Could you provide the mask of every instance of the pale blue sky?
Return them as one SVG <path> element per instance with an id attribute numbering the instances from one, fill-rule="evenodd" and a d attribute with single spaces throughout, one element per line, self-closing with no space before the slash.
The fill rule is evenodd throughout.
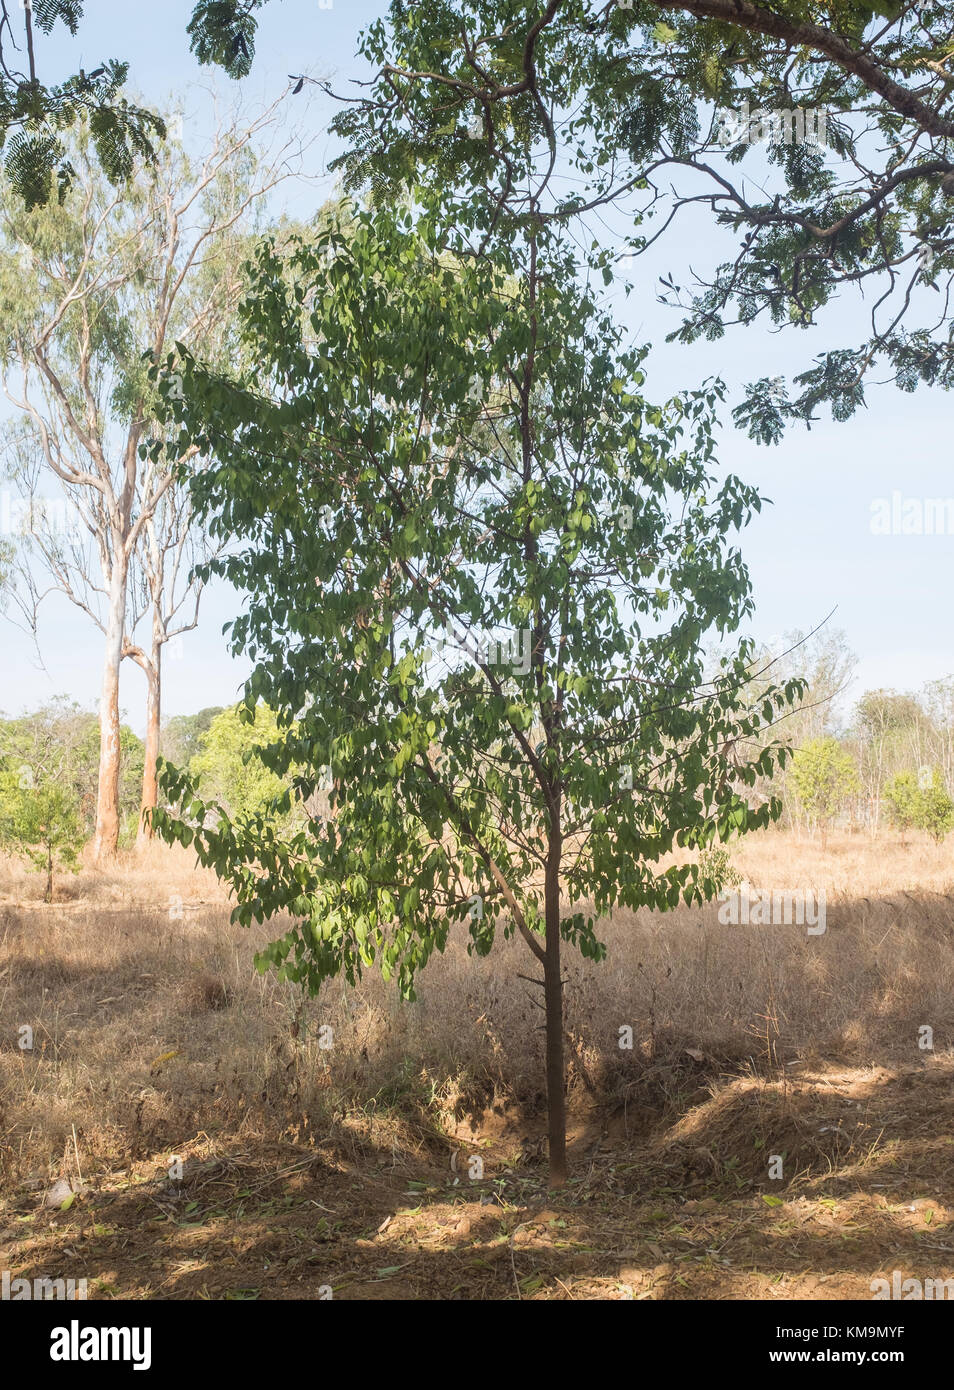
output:
<path id="1" fill-rule="evenodd" d="M 872 501 L 899 492 L 906 498 L 954 497 L 950 451 L 944 441 L 954 401 L 943 393 L 922 390 L 910 397 L 886 386 L 871 394 L 869 408 L 847 424 L 822 420 L 811 432 L 793 431 L 777 449 L 757 447 L 728 425 L 722 433 L 721 464 L 755 482 L 773 502 L 741 538 L 759 605 L 753 631 L 762 638 L 814 626 L 835 607 L 832 625 L 844 629 L 860 661 L 855 691 L 878 685 L 907 689 L 954 672 L 949 596 L 954 569 L 954 535 L 874 535 L 870 523 Z M 211 120 L 211 96 L 193 85 L 214 86 L 225 101 L 237 94 L 236 84 L 197 66 L 189 53 L 185 30 L 193 0 L 164 0 L 161 10 L 120 0 L 89 0 L 79 39 L 40 39 L 40 68 L 48 80 L 113 56 L 129 60 L 134 85 L 151 104 L 164 105 L 171 94 L 183 97 L 198 140 Z M 385 12 L 384 0 L 338 0 L 328 9 L 315 0 L 276 0 L 263 12 L 257 66 L 241 90 L 246 105 L 269 100 L 286 86 L 289 72 L 334 78 L 337 90 L 364 71 L 354 49 L 361 24 Z M 864 306 L 847 300 L 823 319 L 823 334 L 773 334 L 758 326 L 729 333 L 720 344 L 655 348 L 649 359 L 647 394 L 658 400 L 718 372 L 737 400 L 740 384 L 756 376 L 792 374 L 824 346 L 845 344 L 864 334 Z M 0 620 L 0 709 L 13 713 L 61 693 L 91 706 L 99 693 L 100 636 L 87 619 L 63 600 L 49 600 L 39 634 L 44 666 L 39 665 L 30 639 Z M 234 701 L 246 669 L 229 658 L 220 628 L 235 611 L 235 595 L 221 587 L 206 594 L 198 632 L 186 636 L 163 672 L 166 715 Z M 636 288 L 620 310 L 636 341 L 660 341 L 676 321 L 656 303 L 657 273 L 670 270 L 685 284 L 686 264 L 710 264 L 712 227 L 702 216 L 669 234 L 661 258 L 632 267 Z M 144 690 L 139 670 L 125 662 L 122 703 L 134 728 L 142 729 Z M 291 195 L 297 212 L 319 205 L 332 184 L 321 178 Z M 334 107 L 318 95 L 308 111 L 317 131 L 324 129 Z M 321 176 L 331 146 L 322 138 L 313 146 L 311 174 Z"/>

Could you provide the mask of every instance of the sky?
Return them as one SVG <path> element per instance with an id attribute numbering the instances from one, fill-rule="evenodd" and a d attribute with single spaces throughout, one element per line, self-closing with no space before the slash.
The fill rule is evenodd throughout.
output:
<path id="1" fill-rule="evenodd" d="M 909 519 L 926 499 L 954 499 L 951 455 L 944 443 L 954 402 L 943 392 L 923 389 L 908 396 L 887 385 L 870 393 L 867 408 L 845 423 L 822 418 L 810 430 L 791 430 L 779 446 L 768 448 L 749 442 L 728 420 L 720 435 L 720 463 L 772 499 L 740 538 L 757 602 L 751 632 L 766 642 L 815 627 L 830 615 L 827 628 L 841 629 L 859 660 L 852 694 L 878 687 L 911 690 L 954 673 L 950 592 L 954 568 L 954 500 L 945 534 L 898 534 L 890 519 L 907 501 Z M 163 0 L 161 24 L 154 22 L 158 7 L 121 0 L 89 0 L 77 40 L 63 35 L 38 39 L 40 74 L 49 81 L 114 56 L 129 61 L 131 86 L 151 105 L 184 104 L 188 140 L 199 146 L 212 125 L 215 103 L 265 104 L 287 87 L 290 73 L 330 79 L 338 92 L 368 73 L 355 51 L 360 28 L 386 12 L 384 0 L 278 0 L 263 10 L 254 74 L 240 85 L 197 65 L 189 52 L 186 27 L 194 0 Z M 617 294 L 618 312 L 636 342 L 652 342 L 645 393 L 657 401 L 717 374 L 726 382 L 732 403 L 747 380 L 802 371 L 824 346 L 848 344 L 864 335 L 866 306 L 853 299 L 829 308 L 819 331 L 775 333 L 758 324 L 728 332 L 720 343 L 678 347 L 661 341 L 679 320 L 657 303 L 658 274 L 708 266 L 714 253 L 712 225 L 702 216 L 675 225 L 654 260 L 641 259 L 628 268 L 635 287 L 627 298 Z M 90 709 L 96 704 L 101 676 L 101 636 L 95 627 L 66 600 L 53 596 L 43 607 L 37 642 L 0 616 L 0 710 L 12 715 L 62 694 Z M 168 647 L 163 680 L 165 716 L 234 702 L 249 667 L 229 655 L 221 630 L 240 603 L 233 591 L 219 584 L 204 594 L 198 629 Z M 335 151 L 324 132 L 337 105 L 312 88 L 304 115 L 315 137 L 308 154 L 307 180 L 285 188 L 282 197 L 297 216 L 318 208 L 335 186 L 325 167 Z M 137 667 L 125 661 L 121 702 L 131 725 L 143 731 L 145 684 Z M 877 518 L 887 516 L 889 534 L 878 534 Z M 0 532 L 4 525 L 3 486 L 0 482 Z"/>

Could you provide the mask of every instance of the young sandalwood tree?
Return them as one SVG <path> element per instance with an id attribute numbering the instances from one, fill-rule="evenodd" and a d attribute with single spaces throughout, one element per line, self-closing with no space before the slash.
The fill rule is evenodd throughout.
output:
<path id="1" fill-rule="evenodd" d="M 197 448 L 210 462 L 190 480 L 194 505 L 213 535 L 234 536 L 234 546 L 207 566 L 249 593 L 248 610 L 231 625 L 231 643 L 257 663 L 244 695 L 249 720 L 261 699 L 279 719 L 261 758 L 306 801 L 330 786 L 330 814 L 285 830 L 261 811 L 230 817 L 203 802 L 185 774 L 167 768 L 164 787 L 181 812 L 155 817 L 164 837 L 190 844 L 234 886 L 242 924 L 290 912 L 295 925 L 260 958 L 314 991 L 339 972 L 351 982 L 373 962 L 411 998 L 417 973 L 458 924 L 478 954 L 489 953 L 497 930 L 520 935 L 543 977 L 551 1182 L 566 1180 L 561 954 L 566 945 L 601 959 L 597 920 L 618 906 L 668 908 L 715 894 L 717 882 L 687 851 L 768 822 L 781 808 L 745 793 L 784 754 L 748 743 L 801 692 L 801 682 L 765 689 L 754 709 L 746 698 L 751 647 L 723 658 L 712 681 L 704 682 L 705 634 L 732 631 L 752 608 L 747 574 L 728 538 L 761 505 L 757 493 L 730 475 L 718 483 L 712 473 L 714 387 L 654 407 L 642 398 L 642 353 L 627 350 L 561 240 L 530 217 L 510 257 L 464 257 L 440 225 L 403 210 L 352 211 L 284 257 L 268 242 L 257 253 L 241 321 L 254 374 L 225 379 L 183 352 L 173 365 L 183 389 L 166 397 L 180 428 L 176 449 Z"/>
<path id="2" fill-rule="evenodd" d="M 77 801 L 68 788 L 49 775 L 38 785 L 31 781 L 24 781 L 21 774 L 0 772 L 0 843 L 15 853 L 24 855 L 36 868 L 46 873 L 44 902 L 53 902 L 54 871 L 63 868 L 75 869 L 82 842 L 83 829 Z"/>

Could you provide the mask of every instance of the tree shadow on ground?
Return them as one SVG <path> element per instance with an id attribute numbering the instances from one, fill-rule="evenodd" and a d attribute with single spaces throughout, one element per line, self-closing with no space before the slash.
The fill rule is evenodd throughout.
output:
<path id="1" fill-rule="evenodd" d="M 874 1070 L 800 1079 L 798 1123 L 822 1129 L 840 1104 L 858 1106 L 867 1134 L 838 1153 L 828 1147 L 782 1182 L 759 1181 L 727 1152 L 728 1135 L 752 1137 L 753 1105 L 761 1105 L 766 1139 L 794 1094 L 773 1101 L 762 1082 L 740 1083 L 724 1105 L 697 1117 L 691 1145 L 708 1151 L 719 1166 L 706 1175 L 680 1166 L 688 1140 L 680 1133 L 639 1145 L 607 1143 L 587 1159 L 578 1154 L 572 1181 L 562 1192 L 547 1192 L 543 1168 L 496 1170 L 490 1155 L 482 1181 L 470 1182 L 429 1161 L 366 1145 L 355 1162 L 329 1149 L 228 1140 L 185 1152 L 182 1181 L 170 1181 L 159 1159 L 121 1176 L 103 1173 L 67 1212 L 38 1212 L 37 1195 L 20 1191 L 1 1217 L 8 1248 L 0 1260 L 16 1277 L 87 1278 L 93 1299 L 513 1299 L 870 1298 L 877 1277 L 948 1278 L 954 1261 L 954 1178 L 950 1170 L 953 1064 L 942 1060 L 918 1072 Z"/>

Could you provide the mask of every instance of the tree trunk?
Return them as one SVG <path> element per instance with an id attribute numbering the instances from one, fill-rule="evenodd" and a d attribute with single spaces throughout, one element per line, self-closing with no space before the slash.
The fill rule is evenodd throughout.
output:
<path id="1" fill-rule="evenodd" d="M 119 834 L 120 734 L 119 679 L 125 620 L 126 594 L 126 568 L 118 554 L 114 556 L 110 587 L 100 711 L 100 755 L 96 823 L 93 847 L 93 859 L 100 864 L 116 854 Z"/>
<path id="2" fill-rule="evenodd" d="M 53 852 L 51 843 L 48 847 L 47 874 L 47 880 L 44 900 L 47 904 L 52 903 L 53 897 Z"/>
<path id="3" fill-rule="evenodd" d="M 546 1033 L 546 1071 L 549 1153 L 549 1181 L 551 1188 L 563 1187 L 567 1177 L 566 1146 L 566 1119 L 563 1004 L 561 970 L 560 900 L 560 852 L 551 845 L 545 879 L 545 941 L 544 982 Z"/>
<path id="4" fill-rule="evenodd" d="M 158 803 L 157 762 L 159 751 L 161 708 L 161 645 L 154 645 L 150 664 L 146 669 L 147 687 L 147 717 L 140 819 L 137 839 L 139 844 L 147 843 L 154 837 L 150 814 Z"/>

